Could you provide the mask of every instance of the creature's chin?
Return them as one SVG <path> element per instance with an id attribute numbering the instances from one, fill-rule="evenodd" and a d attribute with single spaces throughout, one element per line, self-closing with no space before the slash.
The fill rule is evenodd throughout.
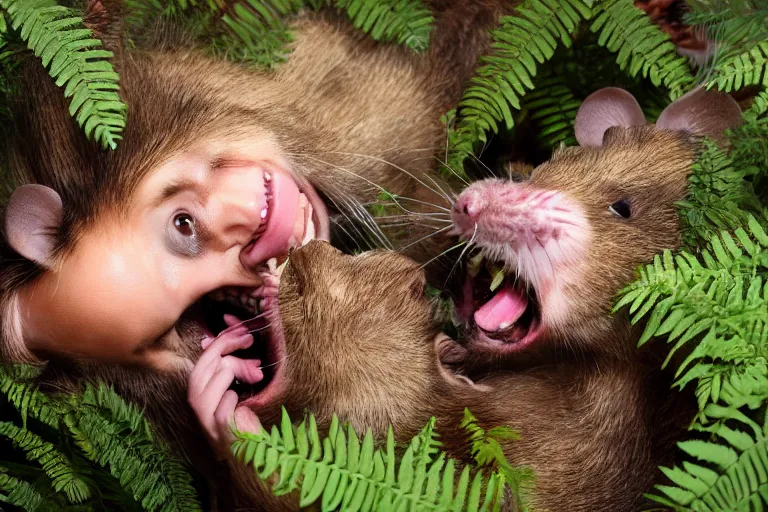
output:
<path id="1" fill-rule="evenodd" d="M 544 332 L 540 297 L 535 288 L 520 277 L 506 277 L 491 290 L 493 278 L 487 267 L 483 266 L 467 272 L 457 309 L 458 316 L 471 330 L 472 345 L 478 349 L 501 353 L 513 353 L 522 352 L 536 343 Z"/>

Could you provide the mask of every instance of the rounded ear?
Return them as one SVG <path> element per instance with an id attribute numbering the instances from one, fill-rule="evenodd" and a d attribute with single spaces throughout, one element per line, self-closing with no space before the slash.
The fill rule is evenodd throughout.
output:
<path id="1" fill-rule="evenodd" d="M 448 384 L 453 386 L 470 387 L 479 391 L 485 391 L 489 389 L 488 386 L 477 384 L 469 378 L 456 372 L 451 368 L 459 366 L 466 360 L 469 355 L 468 349 L 455 341 L 450 337 L 444 333 L 440 333 L 434 338 L 435 350 L 438 359 L 437 363 L 440 374 Z"/>
<path id="2" fill-rule="evenodd" d="M 58 193 L 52 189 L 41 185 L 33 184 L 20 186 L 12 194 L 6 209 L 5 218 L 6 237 L 10 246 L 23 257 L 48 269 L 52 268 L 52 255 L 55 244 L 56 234 L 61 225 L 63 212 L 61 199 Z"/>
<path id="3" fill-rule="evenodd" d="M 580 146 L 602 146 L 605 132 L 611 127 L 623 127 L 642 126 L 648 123 L 636 99 L 627 90 L 611 87 L 598 90 L 585 99 L 577 113 L 574 126 L 576 138 Z"/>
<path id="4" fill-rule="evenodd" d="M 656 128 L 666 130 L 684 131 L 696 135 L 709 137 L 717 141 L 722 139 L 726 130 L 738 127 L 743 121 L 741 109 L 738 104 L 730 95 L 717 91 L 709 91 L 699 86 L 678 99 L 665 108 L 656 122 Z"/>

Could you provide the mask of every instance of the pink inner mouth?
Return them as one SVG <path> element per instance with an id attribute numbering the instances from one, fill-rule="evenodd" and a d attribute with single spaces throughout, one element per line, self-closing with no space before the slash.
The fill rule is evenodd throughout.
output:
<path id="1" fill-rule="evenodd" d="M 304 184 L 302 191 L 290 173 L 268 168 L 264 173 L 265 185 L 265 208 L 262 212 L 262 221 L 254 235 L 254 239 L 243 251 L 243 263 L 253 271 L 271 258 L 281 258 L 287 255 L 290 249 L 301 245 L 308 230 L 312 230 L 311 238 L 329 239 L 329 223 L 327 211 L 321 199 L 309 184 Z"/>
<path id="2" fill-rule="evenodd" d="M 523 282 L 506 279 L 499 290 L 490 292 L 490 276 L 487 270 L 483 270 L 475 277 L 467 276 L 458 309 L 459 315 L 476 327 L 474 342 L 496 351 L 517 352 L 529 346 L 537 340 L 542 331 L 540 306 L 534 291 L 528 291 Z"/>
<path id="3" fill-rule="evenodd" d="M 528 305 L 528 300 L 526 296 L 522 291 L 517 289 L 509 283 L 508 283 L 488 301 L 475 311 L 474 316 L 475 323 L 482 329 L 486 331 L 493 332 L 502 330 L 514 323 L 522 316 Z"/>

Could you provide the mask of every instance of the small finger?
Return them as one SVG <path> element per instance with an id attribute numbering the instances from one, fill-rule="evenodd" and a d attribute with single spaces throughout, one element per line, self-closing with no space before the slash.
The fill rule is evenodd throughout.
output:
<path id="1" fill-rule="evenodd" d="M 187 396 L 190 401 L 201 394 L 208 384 L 218 368 L 222 360 L 221 356 L 207 357 L 205 352 L 195 365 L 187 380 Z"/>
<path id="2" fill-rule="evenodd" d="M 224 355 L 239 349 L 244 349 L 250 347 L 253 342 L 253 336 L 245 329 L 238 334 L 230 333 L 226 335 L 217 337 L 207 348 L 196 364 L 196 368 L 203 368 L 207 366 L 209 360 L 215 360 L 220 358 Z"/>
<path id="3" fill-rule="evenodd" d="M 224 322 L 230 327 L 235 327 L 244 323 L 237 317 L 233 315 L 229 314 L 224 314 L 223 317 Z"/>
<path id="4" fill-rule="evenodd" d="M 237 379 L 248 384 L 255 384 L 263 380 L 264 376 L 261 366 L 261 361 L 257 359 L 243 359 L 232 356 L 225 356 L 222 360 L 222 365 L 232 369 L 235 377 Z"/>
<path id="5" fill-rule="evenodd" d="M 215 429 L 214 414 L 226 392 L 234 379 L 234 374 L 230 368 L 219 368 L 203 392 L 195 399 L 190 401 L 190 403 L 203 424 L 209 430 L 212 435 L 217 435 Z"/>

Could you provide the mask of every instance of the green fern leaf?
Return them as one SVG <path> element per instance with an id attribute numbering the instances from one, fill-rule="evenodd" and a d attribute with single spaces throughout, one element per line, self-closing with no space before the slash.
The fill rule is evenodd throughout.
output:
<path id="1" fill-rule="evenodd" d="M 35 512 L 45 510 L 54 511 L 57 507 L 46 501 L 39 491 L 27 482 L 15 478 L 7 474 L 1 466 L 0 469 L 0 502 L 4 502 L 19 507 L 28 512 Z"/>
<path id="2" fill-rule="evenodd" d="M 417 52 L 422 52 L 428 47 L 429 39 L 434 19 L 430 11 L 421 0 L 325 0 L 326 3 L 344 11 L 357 29 L 369 35 L 376 41 L 393 42 L 406 46 Z"/>
<path id="3" fill-rule="evenodd" d="M 91 495 L 90 487 L 82 477 L 78 475 L 68 458 L 50 443 L 45 441 L 37 435 L 27 430 L 20 428 L 9 422 L 0 422 L 0 434 L 11 440 L 14 445 L 24 450 L 28 460 L 38 462 L 49 477 L 56 492 L 63 491 L 72 503 L 80 503 L 88 499 Z"/>
<path id="4" fill-rule="evenodd" d="M 14 30 L 19 30 L 22 37 L 36 56 L 40 57 L 59 87 L 65 87 L 65 97 L 71 98 L 70 112 L 89 138 L 95 138 L 105 148 L 115 149 L 124 127 L 127 107 L 121 101 L 117 93 L 119 77 L 107 59 L 113 56 L 111 52 L 95 49 L 102 45 L 99 40 L 93 38 L 90 30 L 85 28 L 77 11 L 56 4 L 54 0 L 0 0 L 0 5 L 9 15 Z"/>
<path id="5" fill-rule="evenodd" d="M 526 109 L 531 112 L 531 118 L 537 121 L 538 130 L 538 137 L 545 147 L 557 147 L 560 143 L 569 146 L 577 145 L 573 129 L 576 116 L 581 103 L 574 95 L 568 86 L 563 76 L 555 75 L 535 82 L 537 88 L 527 95 L 524 104 Z"/>
<path id="6" fill-rule="evenodd" d="M 497 474 L 492 481 L 470 467 L 464 467 L 458 480 L 455 480 L 454 463 L 438 450 L 433 419 L 409 442 L 404 454 L 398 460 L 395 450 L 394 430 L 389 429 L 385 447 L 374 450 L 372 437 L 369 431 L 361 443 L 352 425 L 343 425 L 334 416 L 327 437 L 321 440 L 312 415 L 297 427 L 291 427 L 287 412 L 283 409 L 280 429 L 273 427 L 268 435 L 265 430 L 257 434 L 236 432 L 237 439 L 231 450 L 238 459 L 251 464 L 260 478 L 265 479 L 280 470 L 279 482 L 272 487 L 279 493 L 288 472 L 281 469 L 290 466 L 296 475 L 295 488 L 300 488 L 300 507 L 308 507 L 320 500 L 321 510 L 423 510 L 439 510 L 445 507 L 454 510 L 462 510 L 467 498 L 478 508 L 481 500 L 496 509 L 502 498 L 504 478 Z M 322 446 L 322 454 L 309 458 L 314 446 Z M 497 435 L 505 435 L 506 429 L 497 429 Z M 260 453 L 274 454 L 265 456 Z"/>
<path id="7" fill-rule="evenodd" d="M 532 80 L 536 75 L 538 66 L 551 59 L 559 42 L 569 47 L 572 43 L 570 37 L 581 21 L 590 19 L 592 15 L 591 4 L 578 0 L 527 0 L 517 10 L 517 15 L 501 17 L 499 28 L 491 32 L 493 41 L 491 46 L 493 54 L 480 58 L 480 66 L 466 88 L 458 108 L 460 116 L 457 127 L 449 136 L 451 150 L 448 165 L 461 170 L 464 159 L 471 154 L 476 143 L 487 141 L 487 132 L 498 132 L 500 122 L 504 122 L 508 130 L 514 126 L 514 118 L 510 106 L 516 110 L 521 108 L 521 99 L 535 86 Z"/>
<path id="8" fill-rule="evenodd" d="M 592 32 L 599 32 L 598 44 L 605 46 L 617 55 L 617 62 L 622 70 L 626 71 L 633 77 L 640 73 L 651 80 L 656 87 L 663 85 L 669 91 L 671 99 L 679 98 L 694 81 L 686 60 L 677 54 L 676 48 L 668 36 L 658 28 L 645 13 L 630 2 L 622 0 L 606 0 L 597 4 L 595 10 L 595 19 L 591 27 Z"/>

